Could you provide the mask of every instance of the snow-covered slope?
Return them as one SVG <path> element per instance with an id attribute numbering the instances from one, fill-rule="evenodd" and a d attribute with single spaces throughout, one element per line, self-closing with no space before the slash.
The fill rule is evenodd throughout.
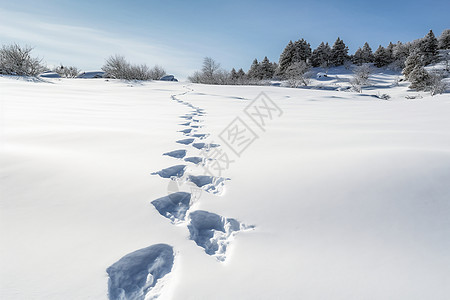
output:
<path id="1" fill-rule="evenodd" d="M 412 100 L 405 99 L 407 87 L 394 85 L 396 75 L 380 74 L 373 77 L 391 97 L 390 101 L 375 99 L 376 88 L 358 94 L 349 92 L 291 89 L 276 87 L 212 86 L 165 82 L 145 83 L 79 79 L 36 82 L 0 77 L 1 114 L 0 203 L 0 299 L 104 299 L 121 297 L 175 299 L 447 299 L 449 294 L 450 264 L 450 185 L 450 99 L 448 94 Z"/>

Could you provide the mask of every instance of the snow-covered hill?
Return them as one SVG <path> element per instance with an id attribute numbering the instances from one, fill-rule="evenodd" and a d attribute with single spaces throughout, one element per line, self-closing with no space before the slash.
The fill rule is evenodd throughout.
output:
<path id="1" fill-rule="evenodd" d="M 448 94 L 431 97 L 426 92 L 416 99 L 405 99 L 407 95 L 419 95 L 397 81 L 396 74 L 374 74 L 371 79 L 375 86 L 360 93 L 328 90 L 251 86 L 212 86 L 170 82 L 128 82 L 99 79 L 46 79 L 38 82 L 0 76 L 1 116 L 0 199 L 0 299 L 101 299 L 126 297 L 133 299 L 192 299 L 446 299 L 450 293 L 450 218 L 450 98 Z M 373 97 L 381 91 L 392 96 L 388 101 Z M 339 85 L 348 75 L 330 74 Z"/>

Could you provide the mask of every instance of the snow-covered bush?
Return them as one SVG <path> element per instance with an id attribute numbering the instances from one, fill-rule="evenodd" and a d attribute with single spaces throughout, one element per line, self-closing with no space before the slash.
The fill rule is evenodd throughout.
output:
<path id="1" fill-rule="evenodd" d="M 444 77 L 442 73 L 434 73 L 430 74 L 430 92 L 432 96 L 444 93 L 448 87 L 448 84 L 444 81 Z"/>
<path id="2" fill-rule="evenodd" d="M 45 71 L 46 68 L 41 64 L 41 59 L 32 57 L 30 52 L 34 49 L 29 46 L 21 46 L 17 44 L 10 45 L 3 45 L 0 51 L 0 74 L 14 75 L 27 76 L 36 76 L 41 73 Z"/>
<path id="3" fill-rule="evenodd" d="M 74 78 L 78 76 L 80 72 L 81 71 L 77 68 L 73 66 L 65 66 L 61 65 L 61 66 L 55 68 L 52 70 L 60 76 L 66 78 Z"/>
<path id="4" fill-rule="evenodd" d="M 156 66 L 151 69 L 145 64 L 137 65 L 133 65 L 128 62 L 124 57 L 119 55 L 115 55 L 108 58 L 105 63 L 102 69 L 105 73 L 105 77 L 110 78 L 130 80 L 150 80 L 152 79 L 157 80 L 166 74 L 165 70 L 161 66 Z"/>
<path id="5" fill-rule="evenodd" d="M 371 69 L 369 64 L 363 64 L 363 65 L 355 67 L 353 71 L 354 75 L 352 79 L 351 78 L 350 83 L 355 91 L 357 92 L 361 92 L 363 86 L 368 84 L 369 80 L 369 77 L 371 73 Z"/>
<path id="6" fill-rule="evenodd" d="M 201 71 L 197 71 L 192 75 L 188 77 L 188 80 L 194 83 L 213 84 L 225 85 L 231 83 L 231 78 L 230 73 L 220 68 L 220 64 L 213 59 L 209 57 L 205 57 L 203 63 Z"/>
<path id="7" fill-rule="evenodd" d="M 307 72 L 310 68 L 310 66 L 303 61 L 299 61 L 289 66 L 285 73 L 285 77 L 287 78 L 288 85 L 293 88 L 296 88 L 302 85 L 306 86 L 310 83 L 310 79 L 308 76 Z"/>
<path id="8" fill-rule="evenodd" d="M 150 78 L 153 80 L 158 80 L 162 78 L 163 76 L 167 75 L 167 74 L 164 68 L 158 65 L 155 65 L 154 67 L 150 69 Z"/>

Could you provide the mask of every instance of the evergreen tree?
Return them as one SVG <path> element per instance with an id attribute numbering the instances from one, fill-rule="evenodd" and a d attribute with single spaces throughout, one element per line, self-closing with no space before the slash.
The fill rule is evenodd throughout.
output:
<path id="1" fill-rule="evenodd" d="M 348 58 L 348 48 L 343 41 L 338 37 L 333 46 L 331 50 L 331 56 L 330 61 L 332 65 L 339 66 L 344 64 L 344 63 Z"/>
<path id="2" fill-rule="evenodd" d="M 431 29 L 428 34 L 421 40 L 419 46 L 423 56 L 423 62 L 426 66 L 427 65 L 433 62 L 437 59 L 438 53 L 438 41 L 435 36 Z"/>
<path id="3" fill-rule="evenodd" d="M 409 81 L 409 76 L 410 74 L 416 67 L 423 66 L 421 56 L 418 51 L 413 51 L 407 58 L 405 62 L 405 67 L 402 72 Z"/>
<path id="4" fill-rule="evenodd" d="M 324 44 L 323 42 L 312 52 L 311 59 L 311 63 L 313 67 L 328 67 L 329 65 L 330 56 L 331 52 L 331 49 L 328 43 Z"/>
<path id="5" fill-rule="evenodd" d="M 439 41 L 439 49 L 450 49 L 450 29 L 445 29 L 447 30 L 444 30 L 439 38 L 438 43 Z"/>
<path id="6" fill-rule="evenodd" d="M 393 58 L 394 62 L 398 67 L 403 69 L 405 65 L 405 62 L 406 60 L 409 55 L 409 49 L 408 45 L 403 44 L 402 42 L 398 41 L 397 44 L 394 45 L 393 50 Z"/>
<path id="7" fill-rule="evenodd" d="M 394 48 L 395 46 L 391 41 L 387 47 L 386 46 L 387 61 L 388 63 L 386 64 L 392 64 L 390 63 L 394 62 Z"/>
<path id="8" fill-rule="evenodd" d="M 275 70 L 273 67 L 273 65 L 266 56 L 263 60 L 260 65 L 260 79 L 269 79 L 273 78 Z"/>
<path id="9" fill-rule="evenodd" d="M 235 69 L 236 68 L 232 68 L 231 72 L 230 73 L 230 80 L 232 84 L 236 84 L 238 80 L 238 75 Z"/>
<path id="10" fill-rule="evenodd" d="M 248 72 L 248 77 L 251 79 L 261 79 L 260 64 L 256 58 L 255 58 Z"/>
<path id="11" fill-rule="evenodd" d="M 379 68 L 387 65 L 388 63 L 389 65 L 390 60 L 388 51 L 383 47 L 380 45 L 377 49 L 374 54 L 374 60 L 375 66 Z"/>
<path id="12" fill-rule="evenodd" d="M 363 53 L 361 48 L 358 48 L 352 57 L 351 56 L 352 63 L 358 65 L 358 66 L 363 64 L 364 62 Z"/>
<path id="13" fill-rule="evenodd" d="M 283 76 L 289 66 L 291 65 L 294 54 L 294 43 L 290 40 L 287 46 L 286 46 L 281 55 L 279 61 L 278 70 L 278 74 L 282 76 Z"/>
<path id="14" fill-rule="evenodd" d="M 292 62 L 298 62 L 303 61 L 306 63 L 308 63 L 312 53 L 311 48 L 309 43 L 307 43 L 302 37 L 302 39 L 295 42 L 294 44 L 294 48 Z"/>
<path id="15" fill-rule="evenodd" d="M 429 74 L 424 68 L 422 65 L 417 65 L 412 71 L 409 75 L 408 77 L 411 84 L 409 87 L 412 89 L 416 89 L 417 91 L 428 90 L 431 84 L 431 78 Z"/>
<path id="16" fill-rule="evenodd" d="M 240 68 L 237 72 L 238 83 L 240 84 L 244 84 L 246 80 L 246 75 L 242 68 Z"/>
<path id="17" fill-rule="evenodd" d="M 366 41 L 362 49 L 363 56 L 364 62 L 365 63 L 369 63 L 373 62 L 374 57 L 371 48 L 367 42 Z"/>

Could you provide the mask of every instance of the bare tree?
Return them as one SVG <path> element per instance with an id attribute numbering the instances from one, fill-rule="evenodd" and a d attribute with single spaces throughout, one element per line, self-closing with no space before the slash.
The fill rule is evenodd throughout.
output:
<path id="1" fill-rule="evenodd" d="M 216 83 L 216 74 L 220 68 L 220 64 L 210 57 L 205 57 L 203 63 L 202 70 L 204 83 L 207 83 L 212 84 Z"/>
<path id="2" fill-rule="evenodd" d="M 122 79 L 130 79 L 130 65 L 126 60 L 124 56 L 116 55 L 114 56 L 110 56 L 106 61 L 102 69 L 105 73 L 105 77 L 109 78 Z"/>
<path id="3" fill-rule="evenodd" d="M 32 57 L 30 52 L 34 49 L 28 45 L 23 47 L 17 44 L 13 44 L 11 45 L 4 45 L 0 50 L 0 73 L 12 75 L 29 76 L 36 76 L 41 73 L 45 71 L 46 68 L 41 64 L 42 59 Z"/>
<path id="4" fill-rule="evenodd" d="M 160 65 L 155 65 L 150 71 L 150 75 L 152 80 L 159 80 L 159 79 L 167 74 L 163 67 L 159 66 Z"/>
<path id="5" fill-rule="evenodd" d="M 203 63 L 202 70 L 196 72 L 192 75 L 187 78 L 193 83 L 214 84 L 219 84 L 221 85 L 232 84 L 232 81 L 230 73 L 220 68 L 220 64 L 210 57 L 205 57 Z"/>
<path id="6" fill-rule="evenodd" d="M 369 80 L 369 77 L 371 73 L 371 69 L 369 64 L 363 64 L 363 65 L 355 67 L 353 71 L 354 75 L 353 77 L 350 81 L 350 83 L 355 91 L 360 93 L 362 92 L 362 88 L 363 86 L 368 84 Z"/>

